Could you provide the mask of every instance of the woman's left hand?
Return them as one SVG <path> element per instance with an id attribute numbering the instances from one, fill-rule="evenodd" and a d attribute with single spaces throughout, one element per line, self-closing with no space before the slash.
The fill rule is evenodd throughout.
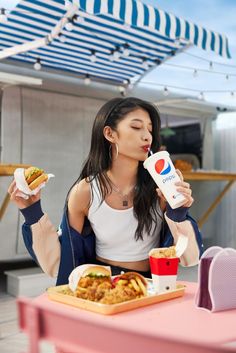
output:
<path id="1" fill-rule="evenodd" d="M 185 182 L 184 181 L 183 176 L 180 170 L 176 169 L 176 171 L 179 176 L 181 180 L 181 181 L 175 183 L 175 184 L 177 187 L 177 191 L 181 193 L 186 199 L 186 203 L 181 206 L 183 207 L 191 207 L 192 203 L 193 205 L 194 200 L 192 196 L 192 191 L 189 183 Z"/>

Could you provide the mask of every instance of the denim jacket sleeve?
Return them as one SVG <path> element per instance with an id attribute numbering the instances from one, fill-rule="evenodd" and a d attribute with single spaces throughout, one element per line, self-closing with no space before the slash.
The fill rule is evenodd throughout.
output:
<path id="1" fill-rule="evenodd" d="M 61 249 L 60 260 L 57 278 L 57 285 L 68 283 L 68 278 L 70 273 L 75 267 L 85 263 L 93 263 L 95 260 L 95 236 L 90 227 L 87 218 L 85 221 L 84 227 L 81 234 L 71 227 L 69 226 L 67 214 L 67 210 L 65 209 L 59 229 L 59 238 Z M 40 265 L 38 261 L 37 257 L 33 249 L 32 231 L 30 223 L 23 223 L 22 230 L 24 242 L 27 249 L 32 258 Z"/>

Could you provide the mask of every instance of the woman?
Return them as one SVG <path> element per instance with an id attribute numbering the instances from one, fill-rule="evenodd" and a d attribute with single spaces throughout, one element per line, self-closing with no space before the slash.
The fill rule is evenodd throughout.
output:
<path id="1" fill-rule="evenodd" d="M 47 215 L 42 212 L 40 204 L 40 194 L 34 196 L 27 200 L 17 197 L 14 182 L 9 186 L 9 192 L 13 201 L 17 204 L 25 218 L 25 222 L 23 226 L 23 235 L 26 247 L 32 256 L 47 274 L 57 277 L 57 284 L 67 283 L 69 275 L 73 268 L 83 263 L 96 263 L 110 265 L 114 274 L 129 270 L 135 270 L 146 276 L 150 276 L 148 254 L 151 248 L 169 246 L 176 243 L 180 234 L 185 234 L 189 239 L 187 248 L 181 259 L 181 263 L 185 266 L 197 265 L 202 249 L 202 240 L 195 221 L 186 213 L 193 202 L 190 185 L 183 181 L 182 174 L 178 172 L 182 181 L 177 183 L 178 189 L 186 198 L 186 202 L 183 207 L 172 210 L 165 200 L 147 171 L 143 168 L 143 162 L 148 156 L 149 148 L 154 152 L 159 151 L 160 141 L 159 135 L 160 125 L 159 113 L 153 105 L 147 102 L 136 98 L 115 98 L 106 103 L 100 110 L 97 115 L 93 126 L 90 151 L 79 178 L 69 191 L 60 229 L 57 233 Z"/>

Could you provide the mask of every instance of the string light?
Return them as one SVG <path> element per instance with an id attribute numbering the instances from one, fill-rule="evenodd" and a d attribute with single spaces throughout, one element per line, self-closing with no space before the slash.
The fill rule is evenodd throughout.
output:
<path id="1" fill-rule="evenodd" d="M 228 73 L 212 70 L 208 70 L 199 68 L 197 69 L 189 66 L 185 66 L 176 64 L 172 64 L 165 62 L 164 61 L 163 65 L 168 66 L 185 70 L 189 70 L 192 71 L 193 69 L 193 74 L 194 73 L 196 69 L 196 74 L 198 74 L 198 72 L 204 72 L 206 73 L 226 76 L 227 74 L 230 78 L 232 76 L 236 76 L 236 73 Z M 155 61 L 153 62 L 156 62 L 156 58 Z"/>
<path id="2" fill-rule="evenodd" d="M 68 10 L 71 8 L 72 4 L 69 0 L 65 0 L 64 3 L 65 9 Z"/>
<path id="3" fill-rule="evenodd" d="M 226 80 L 229 80 L 229 75 L 228 74 L 225 76 Z"/>
<path id="4" fill-rule="evenodd" d="M 149 65 L 146 59 L 147 58 L 143 58 L 142 62 L 142 66 L 144 69 L 148 69 L 149 67 Z"/>
<path id="5" fill-rule="evenodd" d="M 125 91 L 125 87 L 123 86 L 118 86 L 118 90 L 121 92 L 124 92 Z"/>
<path id="6" fill-rule="evenodd" d="M 37 58 L 35 63 L 34 64 L 34 69 L 38 71 L 41 70 L 41 66 L 42 67 L 40 58 Z"/>
<path id="7" fill-rule="evenodd" d="M 183 50 L 183 54 L 199 59 L 206 62 L 209 62 L 209 60 L 200 56 L 184 51 Z M 217 62 L 211 60 L 211 61 L 214 66 L 217 65 L 222 66 L 226 66 L 232 68 L 236 68 L 236 65 L 232 65 L 223 63 Z"/>
<path id="8" fill-rule="evenodd" d="M 197 77 L 198 76 L 198 72 L 197 69 L 194 69 L 193 73 L 193 77 Z"/>
<path id="9" fill-rule="evenodd" d="M 198 95 L 199 100 L 204 100 L 204 93 L 202 92 L 200 92 L 199 97 Z"/>
<path id="10" fill-rule="evenodd" d="M 123 80 L 123 82 L 124 86 L 125 85 L 127 89 L 132 90 L 133 89 L 133 85 L 130 80 L 131 79 L 127 79 Z"/>
<path id="11" fill-rule="evenodd" d="M 209 69 L 212 70 L 213 70 L 213 62 L 211 60 L 209 63 Z"/>
<path id="12" fill-rule="evenodd" d="M 119 59 L 121 54 L 120 54 L 119 50 L 120 50 L 119 46 L 116 46 L 115 51 L 114 49 L 113 54 L 114 60 L 118 60 Z"/>
<path id="13" fill-rule="evenodd" d="M 8 20 L 6 13 L 6 10 L 3 8 L 1 8 L 0 13 L 0 23 L 6 23 Z"/>
<path id="14" fill-rule="evenodd" d="M 112 49 L 110 53 L 109 58 L 110 61 L 114 61 L 114 49 Z"/>
<path id="15" fill-rule="evenodd" d="M 68 21 L 65 25 L 66 30 L 68 31 L 72 31 L 74 27 L 74 24 L 72 19 L 68 19 Z"/>
<path id="16" fill-rule="evenodd" d="M 65 25 L 66 30 L 68 31 L 72 31 L 74 29 L 74 25 L 77 20 L 78 22 L 78 17 L 79 16 L 75 15 L 71 18 L 68 18 L 68 21 Z"/>
<path id="17" fill-rule="evenodd" d="M 122 96 L 125 96 L 126 94 L 126 90 L 124 86 L 119 86 L 117 87 L 119 92 L 120 92 Z"/>
<path id="18" fill-rule="evenodd" d="M 91 62 L 96 62 L 96 58 L 97 59 L 95 50 L 93 50 L 95 49 L 91 50 L 91 54 L 90 59 Z"/>
<path id="19" fill-rule="evenodd" d="M 132 90 L 134 86 L 131 82 L 129 78 L 127 81 L 128 81 L 127 86 L 128 89 L 131 90 Z"/>
<path id="20" fill-rule="evenodd" d="M 84 84 L 86 85 L 90 85 L 91 81 L 90 76 L 89 74 L 86 74 L 84 80 Z"/>
<path id="21" fill-rule="evenodd" d="M 58 37 L 59 41 L 63 43 L 67 42 L 66 41 L 66 39 L 65 34 L 64 36 L 61 32 Z"/>
<path id="22" fill-rule="evenodd" d="M 168 88 L 171 88 L 175 90 L 180 90 L 187 91 L 191 92 L 198 93 L 198 98 L 202 100 L 203 99 L 205 99 L 205 94 L 212 94 L 210 93 L 216 94 L 220 93 L 231 94 L 229 95 L 233 98 L 236 97 L 236 93 L 235 95 L 236 90 L 203 90 L 205 91 L 187 87 L 176 86 L 172 85 L 168 85 Z M 159 87 L 163 87 L 164 85 L 163 95 L 165 91 L 166 92 L 165 88 L 166 88 L 168 93 L 169 93 L 169 89 L 162 83 L 150 82 L 141 81 L 140 84 L 146 85 Z"/>
<path id="23" fill-rule="evenodd" d="M 167 87 L 164 87 L 163 91 L 163 95 L 166 96 L 170 95 L 169 94 L 169 91 Z"/>
<path id="24" fill-rule="evenodd" d="M 77 16 L 77 19 L 76 19 L 79 24 L 83 24 L 85 21 L 84 17 L 80 16 Z"/>
<path id="25" fill-rule="evenodd" d="M 123 55 L 127 57 L 130 55 L 129 46 L 128 42 L 127 44 L 126 42 L 123 46 Z"/>

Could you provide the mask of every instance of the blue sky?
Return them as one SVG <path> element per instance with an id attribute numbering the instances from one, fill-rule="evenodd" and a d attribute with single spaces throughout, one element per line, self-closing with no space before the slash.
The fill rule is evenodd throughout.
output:
<path id="1" fill-rule="evenodd" d="M 186 91 L 182 90 L 177 90 L 172 88 L 168 89 L 176 93 L 189 94 L 188 87 L 202 91 L 207 90 L 224 90 L 230 92 L 224 93 L 204 93 L 205 100 L 213 102 L 232 105 L 236 107 L 236 23 L 235 17 L 236 11 L 236 0 L 150 0 L 143 0 L 141 2 L 154 6 L 202 26 L 208 29 L 224 34 L 228 37 L 230 51 L 232 59 L 224 59 L 210 52 L 205 51 L 195 47 L 188 49 L 188 52 L 214 62 L 235 66 L 231 67 L 220 65 L 214 65 L 213 71 L 225 73 L 229 75 L 228 80 L 225 75 L 220 75 L 208 73 L 203 73 L 199 71 L 197 77 L 193 77 L 192 71 L 182 70 L 161 65 L 145 77 L 142 81 L 147 82 L 156 82 L 161 84 L 177 86 L 186 87 Z M 193 58 L 188 56 L 183 53 L 170 60 L 168 63 L 181 65 L 196 68 L 209 69 L 209 63 L 204 61 Z M 198 97 L 199 93 L 189 93 L 195 97 Z M 231 92 L 235 92 L 234 96 L 231 95 Z M 229 76 L 233 73 L 235 76 Z"/>

